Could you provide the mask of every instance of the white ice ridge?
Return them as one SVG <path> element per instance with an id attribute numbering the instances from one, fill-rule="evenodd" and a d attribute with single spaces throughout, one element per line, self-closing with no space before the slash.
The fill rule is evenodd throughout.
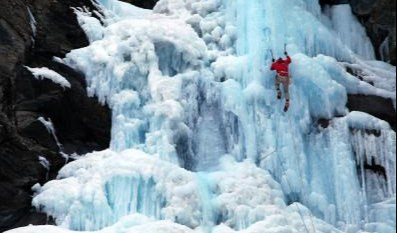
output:
<path id="1" fill-rule="evenodd" d="M 58 84 L 65 89 L 66 88 L 71 88 L 71 85 L 67 79 L 61 75 L 54 71 L 47 68 L 48 67 L 36 68 L 32 68 L 25 66 L 33 75 L 36 79 L 48 79 L 57 84 Z"/>
<path id="2" fill-rule="evenodd" d="M 348 94 L 363 94 L 395 99 L 395 87 L 391 87 L 394 68 L 379 62 L 365 61 L 366 38 L 357 40 L 357 48 L 339 36 L 328 15 L 322 13 L 318 0 L 160 0 L 153 11 L 145 11 L 114 0 L 100 0 L 100 9 L 94 17 L 84 9 L 76 9 L 79 21 L 91 42 L 89 46 L 69 52 L 63 62 L 86 75 L 88 93 L 109 104 L 112 110 L 112 136 L 110 149 L 82 156 L 62 169 L 58 179 L 43 186 L 34 198 L 34 205 L 55 218 L 59 227 L 28 227 L 20 231 L 36 233 L 43 229 L 64 232 L 81 231 L 127 233 L 237 233 L 389 233 L 395 231 L 396 160 L 395 156 L 396 136 L 388 123 L 366 114 L 357 112 L 350 113 L 346 106 Z M 284 101 L 276 98 L 274 75 L 269 69 L 272 51 L 276 58 L 283 55 L 285 44 L 292 57 L 291 107 L 289 112 L 283 113 Z M 339 14 L 344 14 L 348 28 L 361 27 L 345 7 Z M 330 123 L 322 127 L 318 121 Z"/>

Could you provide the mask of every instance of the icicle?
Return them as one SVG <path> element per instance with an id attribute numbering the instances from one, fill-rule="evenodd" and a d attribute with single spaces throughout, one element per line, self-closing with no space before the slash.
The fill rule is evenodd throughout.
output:
<path id="1" fill-rule="evenodd" d="M 385 38 L 385 39 L 382 43 L 379 48 L 379 53 L 381 57 L 381 60 L 386 62 L 390 63 L 390 45 L 389 47 L 390 42 L 390 38 L 389 36 Z"/>
<path id="2" fill-rule="evenodd" d="M 62 152 L 63 148 L 62 150 L 63 147 L 59 140 L 58 139 L 54 126 L 50 118 L 47 121 L 45 118 L 41 117 L 39 117 L 38 120 L 39 121 L 45 126 L 47 130 L 52 136 L 58 147 L 60 152 Z"/>

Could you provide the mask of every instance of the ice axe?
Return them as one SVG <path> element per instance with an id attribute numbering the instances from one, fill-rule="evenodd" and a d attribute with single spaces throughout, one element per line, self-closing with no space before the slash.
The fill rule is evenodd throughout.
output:
<path id="1" fill-rule="evenodd" d="M 272 61 L 275 62 L 274 54 L 272 49 L 270 49 L 270 52 L 272 57 Z"/>

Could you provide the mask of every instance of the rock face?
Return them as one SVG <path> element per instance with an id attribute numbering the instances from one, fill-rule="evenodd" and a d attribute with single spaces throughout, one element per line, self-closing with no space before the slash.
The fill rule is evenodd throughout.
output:
<path id="1" fill-rule="evenodd" d="M 393 102 L 391 99 L 385 99 L 381 97 L 376 96 L 354 95 L 348 95 L 348 102 L 347 106 L 349 110 L 354 111 L 359 111 L 368 113 L 380 119 L 387 121 L 395 131 L 396 129 L 396 113 L 394 109 Z"/>
<path id="2" fill-rule="evenodd" d="M 391 63 L 391 64 L 396 65 L 396 0 L 319 0 L 323 4 L 333 5 L 350 3 L 355 13 L 366 28 L 369 36 L 374 44 L 378 58 Z"/>
<path id="3" fill-rule="evenodd" d="M 159 0 L 143 0 L 145 1 L 139 0 L 123 0 L 121 1 L 127 2 L 139 7 L 147 9 L 153 9 L 155 5 L 158 1 Z"/>
<path id="4" fill-rule="evenodd" d="M 48 221 L 46 216 L 35 212 L 31 206 L 32 186 L 37 183 L 43 183 L 50 179 L 55 178 L 59 169 L 67 162 L 60 152 L 69 154 L 76 153 L 80 154 L 95 150 L 100 150 L 108 148 L 110 139 L 110 126 L 111 122 L 109 108 L 98 104 L 96 99 L 87 97 L 84 77 L 80 74 L 62 64 L 52 61 L 53 56 L 62 57 L 70 50 L 86 46 L 88 42 L 83 32 L 78 25 L 76 18 L 71 7 L 87 6 L 92 7 L 90 0 L 75 1 L 71 0 L 56 1 L 50 0 L 37 1 L 29 0 L 2 0 L 0 6 L 0 232 L 13 228 L 30 224 L 44 224 Z M 31 73 L 23 66 L 33 67 L 47 67 L 63 75 L 71 84 L 71 89 L 65 89 L 47 80 L 41 81 L 34 79 Z M 56 132 L 57 140 L 39 120 L 39 116 L 52 121 Z"/>

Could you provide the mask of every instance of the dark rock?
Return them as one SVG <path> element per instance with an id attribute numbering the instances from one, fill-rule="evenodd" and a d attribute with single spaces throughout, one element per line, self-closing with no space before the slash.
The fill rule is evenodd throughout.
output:
<path id="1" fill-rule="evenodd" d="M 367 161 L 365 161 L 364 165 L 364 169 L 371 171 L 373 173 L 377 174 L 381 176 L 386 180 L 388 180 L 386 169 L 386 168 L 380 165 L 376 164 L 375 159 L 376 158 L 372 158 L 372 161 L 370 163 Z"/>
<path id="2" fill-rule="evenodd" d="M 55 178 L 60 168 L 65 165 L 65 159 L 59 152 L 59 148 L 54 138 L 43 124 L 37 120 L 39 116 L 52 120 L 59 140 L 63 145 L 64 152 L 71 153 L 83 153 L 108 148 L 110 139 L 110 112 L 108 108 L 99 104 L 95 98 L 87 98 L 85 80 L 83 75 L 63 65 L 52 61 L 53 56 L 63 57 L 70 50 L 88 45 L 88 41 L 78 23 L 71 7 L 87 6 L 93 8 L 90 0 L 75 1 L 71 0 L 58 1 L 54 0 L 35 1 L 31 0 L 8 0 L 1 2 L 0 7 L 0 191 L 0 232 L 17 227 L 33 224 L 43 224 L 50 223 L 45 215 L 36 212 L 31 206 L 32 192 L 31 187 L 38 183 L 42 184 L 49 180 Z M 65 90 L 48 80 L 35 80 L 23 65 L 34 67 L 48 67 L 65 76 L 73 87 Z M 30 9 L 37 22 L 37 32 L 34 39 L 28 9 Z M 45 158 L 50 164 L 49 170 L 40 163 L 39 157 Z"/>
<path id="3" fill-rule="evenodd" d="M 99 104 L 96 99 L 87 97 L 86 89 L 83 76 L 63 64 L 48 62 L 45 66 L 57 71 L 69 80 L 73 88 L 64 90 L 60 87 L 47 80 L 41 81 L 35 80 L 28 71 L 17 80 L 18 100 L 16 105 L 17 115 L 17 122 L 26 121 L 26 114 L 33 114 L 37 113 L 48 118 L 53 122 L 59 141 L 63 146 L 64 152 L 71 154 L 76 153 L 80 154 L 89 152 L 95 150 L 101 150 L 107 148 L 109 143 L 110 115 L 110 111 Z M 27 136 L 25 127 L 31 128 L 30 124 L 26 127 L 26 123 L 22 125 L 18 124 L 18 128 L 25 136 L 30 137 L 35 135 L 36 131 L 28 131 L 32 133 Z M 29 118 L 30 123 L 36 126 L 37 118 Z M 23 114 L 20 120 L 19 114 Z"/>
<path id="4" fill-rule="evenodd" d="M 123 0 L 121 1 L 127 2 L 136 6 L 147 9 L 153 9 L 156 4 L 159 1 L 157 0 L 143 0 L 145 1 L 141 0 Z"/>
<path id="5" fill-rule="evenodd" d="M 374 135 L 376 137 L 380 137 L 382 134 L 381 130 L 376 130 L 372 129 L 372 130 L 367 129 L 365 130 L 366 134 L 370 135 Z"/>
<path id="6" fill-rule="evenodd" d="M 0 144 L 0 190 L 0 232 L 13 228 L 19 223 L 25 225 L 39 220 L 33 216 L 41 216 L 35 212 L 31 206 L 31 200 L 32 194 L 31 187 L 37 183 L 44 183 L 47 176 L 54 178 L 58 170 L 64 165 L 64 161 L 61 156 L 44 148 L 33 145 L 23 139 L 9 135 L 8 140 L 4 141 Z M 39 163 L 39 156 L 45 157 L 52 162 L 51 172 L 49 171 Z M 23 222 L 23 219 L 30 219 L 33 221 Z"/>
<path id="7" fill-rule="evenodd" d="M 345 4 L 349 4 L 350 2 L 350 0 L 320 0 L 320 5 L 334 5 Z"/>
<path id="8" fill-rule="evenodd" d="M 317 124 L 323 128 L 328 128 L 331 122 L 331 119 L 319 119 L 317 122 Z"/>
<path id="9" fill-rule="evenodd" d="M 33 121 L 27 126 L 21 130 L 20 131 L 20 135 L 24 137 L 29 138 L 33 140 L 38 144 L 53 151 L 57 151 L 60 149 L 59 148 L 53 136 L 49 133 L 47 129 L 41 122 L 36 119 L 36 120 Z"/>
<path id="10" fill-rule="evenodd" d="M 17 222 L 27 212 L 29 212 L 30 208 L 26 208 L 30 205 L 30 193 L 20 189 L 21 188 L 16 186 L 12 183 L 5 183 L 1 182 L 0 184 L 2 188 L 2 192 L 0 192 L 0 197 L 3 201 L 5 199 L 9 201 L 5 202 L 2 202 L 0 208 L 1 209 L 8 209 L 5 211 L 0 211 L 0 226 L 7 225 L 8 222 Z M 11 200 L 10 197 L 14 197 Z"/>
<path id="11" fill-rule="evenodd" d="M 386 99 L 381 97 L 375 96 L 358 95 L 354 95 L 350 94 L 348 97 L 348 102 L 347 106 L 350 111 L 362 111 L 388 122 L 395 131 L 396 129 L 396 112 L 393 103 L 391 99 Z"/>

